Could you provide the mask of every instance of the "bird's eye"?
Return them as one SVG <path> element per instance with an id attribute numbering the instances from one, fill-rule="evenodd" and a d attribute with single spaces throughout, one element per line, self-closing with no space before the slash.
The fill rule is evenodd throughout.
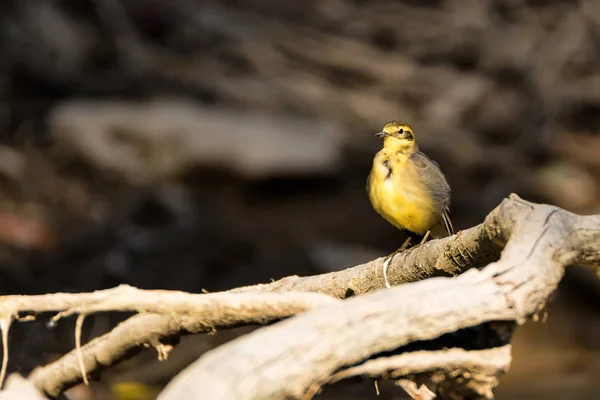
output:
<path id="1" fill-rule="evenodd" d="M 402 134 L 404 131 L 401 127 L 398 132 L 398 133 Z"/>

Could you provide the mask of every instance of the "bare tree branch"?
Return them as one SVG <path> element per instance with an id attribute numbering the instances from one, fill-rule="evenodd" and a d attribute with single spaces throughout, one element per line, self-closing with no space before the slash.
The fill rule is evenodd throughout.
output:
<path id="1" fill-rule="evenodd" d="M 88 374 L 100 371 L 134 354 L 144 345 L 156 347 L 160 357 L 165 358 L 170 348 L 166 339 L 189 333 L 210 332 L 242 325 L 257 324 L 267 324 L 316 307 L 335 302 L 336 299 L 318 293 L 289 293 L 285 295 L 271 293 L 221 294 L 195 295 L 175 291 L 170 299 L 168 291 L 145 291 L 129 287 L 120 287 L 114 289 L 82 294 L 82 298 L 90 297 L 96 300 L 82 306 L 75 302 L 77 295 L 59 294 L 56 302 L 52 305 L 53 295 L 33 296 L 35 304 L 42 297 L 47 298 L 48 304 L 44 306 L 44 310 L 57 310 L 59 306 L 72 310 L 82 311 L 86 313 L 113 310 L 136 310 L 136 295 L 140 297 L 138 304 L 163 314 L 145 314 L 136 316 L 119 325 L 110 332 L 91 341 L 80 349 L 81 358 L 75 349 L 57 361 L 33 371 L 29 378 L 38 389 L 51 396 L 57 396 L 63 391 L 83 381 L 81 363 Z M 163 292 L 153 300 L 153 292 Z M 21 304 L 21 308 L 31 310 L 30 306 Z M 22 303 L 26 303 L 26 297 L 20 297 Z M 111 298 L 112 293 L 119 294 Z"/>
<path id="2" fill-rule="evenodd" d="M 497 212 L 497 208 L 486 219 L 484 223 L 463 231 L 451 237 L 432 241 L 397 254 L 390 263 L 387 274 L 389 282 L 395 285 L 417 281 L 436 276 L 455 276 L 471 268 L 480 268 L 498 259 L 511 229 L 502 229 L 495 220 Z M 338 298 L 346 298 L 353 295 L 366 293 L 385 288 L 382 272 L 384 258 L 379 258 L 370 262 L 340 271 L 308 277 L 290 276 L 271 283 L 244 287 L 230 290 L 235 293 L 246 292 L 262 292 L 305 291 L 325 293 Z"/>
<path id="3" fill-rule="evenodd" d="M 578 263 L 597 267 L 600 259 L 600 216 L 578 216 L 552 206 L 531 204 L 513 195 L 490 214 L 480 229 L 497 238 L 509 238 L 499 260 L 480 270 L 471 270 L 454 279 L 440 277 L 362 296 L 310 311 L 270 327 L 261 329 L 210 351 L 176 377 L 158 397 L 162 400 L 195 398 L 226 399 L 269 399 L 302 398 L 313 386 L 324 384 L 342 370 L 414 342 L 431 340 L 460 329 L 496 321 L 513 321 L 520 324 L 541 310 L 563 276 L 565 266 Z M 452 254 L 454 238 L 446 241 L 446 252 Z M 408 368 L 402 372 L 411 375 L 420 371 Z M 474 258 L 468 252 L 464 258 Z"/>
<path id="4" fill-rule="evenodd" d="M 511 359 L 511 345 L 507 345 L 484 350 L 475 350 L 469 351 L 457 348 L 435 351 L 416 351 L 389 357 L 378 358 L 343 370 L 333 375 L 328 383 L 331 383 L 354 377 L 358 377 L 378 379 L 397 379 L 408 376 L 415 381 L 421 381 L 418 375 L 425 375 L 425 380 L 431 387 L 441 383 L 452 390 L 461 387 L 464 395 L 471 397 L 476 396 L 491 398 L 493 396 L 492 389 L 498 384 L 498 380 L 508 369 Z"/>
<path id="5" fill-rule="evenodd" d="M 388 279 L 394 284 L 411 282 L 433 276 L 457 274 L 475 266 L 481 266 L 498 258 L 504 240 L 500 232 L 488 229 L 485 223 L 464 231 L 453 237 L 430 242 L 397 255 L 392 261 L 388 270 Z M 195 318 L 186 318 L 171 312 L 170 317 L 155 315 L 140 315 L 125 321 L 112 331 L 81 347 L 86 372 L 93 375 L 95 371 L 104 369 L 139 351 L 141 346 L 150 345 L 156 347 L 160 340 L 167 340 L 173 336 L 189 333 L 199 333 L 226 328 L 228 324 L 218 324 L 214 321 L 208 326 Z M 225 293 L 247 294 L 269 292 L 283 293 L 296 291 L 317 292 L 340 298 L 344 298 L 385 288 L 382 273 L 383 257 L 373 261 L 345 270 L 314 276 L 304 277 L 290 276 L 271 283 L 244 287 L 231 290 Z M 41 391 L 53 396 L 83 381 L 74 350 L 57 361 L 34 371 L 30 377 Z M 117 288 L 88 294 L 59 294 L 56 301 L 62 303 L 48 305 L 45 297 L 36 297 L 35 304 L 27 302 L 28 297 L 10 296 L 11 302 L 0 309 L 10 313 L 41 307 L 45 310 L 70 310 L 85 302 L 103 301 L 122 290 Z M 145 311 L 150 311 L 153 303 L 151 299 L 144 305 Z M 257 323 L 261 321 L 246 320 L 246 324 Z M 158 312 L 164 312 L 165 308 L 152 308 Z M 142 307 L 126 309 L 139 311 Z M 91 310 L 89 303 L 86 312 Z M 135 302 L 140 307 L 142 302 Z M 153 293 L 162 291 L 146 291 Z"/>
<path id="6" fill-rule="evenodd" d="M 349 366 L 415 341 L 436 339 L 442 334 L 489 321 L 524 321 L 526 317 L 539 310 L 562 276 L 563 266 L 575 262 L 591 265 L 598 261 L 598 250 L 582 238 L 598 238 L 600 217 L 579 217 L 554 207 L 533 205 L 514 196 L 489 214 L 484 223 L 446 239 L 433 241 L 397 255 L 388 268 L 389 279 L 394 285 L 437 276 L 450 276 L 497 260 L 504 245 L 511 238 L 500 261 L 489 266 L 482 272 L 472 271 L 454 280 L 436 279 L 391 289 L 313 311 L 265 330 L 259 337 L 272 333 L 267 341 L 255 339 L 250 335 L 241 341 L 258 340 L 240 347 L 260 349 L 268 342 L 270 351 L 248 354 L 245 360 L 259 371 L 269 354 L 300 354 L 300 371 L 292 368 L 291 375 L 264 386 L 274 389 L 266 398 L 274 398 L 283 393 L 306 394 L 308 386 L 313 388 L 334 380 Z M 113 310 L 151 311 L 170 315 L 147 314 L 134 317 L 122 323 L 110 333 L 93 340 L 81 348 L 85 370 L 92 374 L 118 362 L 148 345 L 155 346 L 161 355 L 170 349 L 169 340 L 183 334 L 204 332 L 245 324 L 265 324 L 329 302 L 325 300 L 299 307 L 269 313 L 266 303 L 257 302 L 256 314 L 248 315 L 235 308 L 232 316 L 225 303 L 214 302 L 215 299 L 234 299 L 238 296 L 259 299 L 261 292 L 315 291 L 335 297 L 344 298 L 384 288 L 381 258 L 347 270 L 310 277 L 287 277 L 273 283 L 244 287 L 221 293 L 194 295 L 179 292 L 145 291 L 124 287 L 79 296 L 58 294 L 60 302 L 48 305 L 41 296 L 34 296 L 44 310 L 62 310 L 68 313 Z M 75 350 L 57 361 L 33 372 L 30 378 L 41 391 L 53 396 L 80 382 L 82 378 Z M 7 296 L 8 303 L 0 305 L 2 313 L 29 310 L 25 297 Z M 218 365 L 219 353 L 233 351 L 236 341 L 203 357 L 200 362 Z M 414 370 L 387 371 L 384 376 L 424 375 L 416 366 Z M 298 305 L 294 294 L 286 293 L 280 301 Z M 251 398 L 263 398 L 253 391 L 262 385 L 242 390 Z M 332 357 L 327 365 L 313 366 L 318 357 Z M 489 373 L 489 391 L 497 382 L 497 373 Z M 472 386 L 481 388 L 477 393 L 487 393 L 479 380 L 471 379 Z M 343 354 L 320 354 L 327 345 Z M 242 363 L 231 370 L 232 374 L 241 373 L 248 365 Z M 547 268 L 550 273 L 541 280 L 538 268 Z M 348 328 L 357 321 L 367 321 L 360 329 Z M 286 382 L 295 382 L 292 389 L 277 386 Z M 184 306 L 184 298 L 195 299 L 191 307 Z M 361 339 L 345 335 L 346 331 L 365 336 Z M 282 343 L 279 332 L 287 338 L 290 330 L 296 332 Z M 235 378 L 220 376 L 211 383 Z M 314 345 L 316 328 L 320 344 Z M 312 365 L 306 377 L 305 365 Z M 167 389 L 165 396 L 172 396 L 172 389 Z M 439 377 L 444 365 L 434 375 Z M 469 387 L 469 382 L 463 381 L 463 387 Z M 223 386 L 233 390 L 237 385 Z M 159 302 L 153 295 L 163 296 Z M 233 394 L 223 392 L 224 398 Z M 212 373 L 220 370 L 209 368 Z"/>
<path id="7" fill-rule="evenodd" d="M 0 315 L 13 317 L 21 313 L 29 311 L 41 312 L 48 311 L 61 311 L 51 320 L 55 322 L 70 315 L 83 313 L 88 314 L 109 311 L 132 311 L 146 313 L 189 315 L 201 316 L 209 326 L 215 320 L 215 329 L 221 325 L 231 325 L 231 321 L 227 321 L 227 317 L 231 314 L 234 325 L 239 320 L 254 319 L 259 309 L 266 319 L 281 318 L 281 315 L 288 316 L 313 307 L 335 301 L 332 297 L 314 293 L 294 293 L 286 297 L 273 293 L 229 293 L 193 294 L 179 291 L 157 290 L 145 290 L 126 285 L 121 285 L 115 288 L 85 293 L 62 293 L 26 296 L 0 296 Z"/>

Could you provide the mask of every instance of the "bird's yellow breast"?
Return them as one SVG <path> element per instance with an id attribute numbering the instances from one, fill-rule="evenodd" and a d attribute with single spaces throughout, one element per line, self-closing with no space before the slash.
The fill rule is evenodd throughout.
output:
<path id="1" fill-rule="evenodd" d="M 432 228 L 439 221 L 439 211 L 435 209 L 434 202 L 424 185 L 420 182 L 416 168 L 411 162 L 409 153 L 394 152 L 383 149 L 376 155 L 368 181 L 369 198 L 376 212 L 393 225 L 400 229 L 404 229 L 422 235 Z"/>

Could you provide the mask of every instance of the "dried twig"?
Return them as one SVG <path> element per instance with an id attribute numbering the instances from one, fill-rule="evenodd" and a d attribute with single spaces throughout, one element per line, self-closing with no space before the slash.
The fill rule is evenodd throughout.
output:
<path id="1" fill-rule="evenodd" d="M 223 319 L 223 315 L 233 314 L 231 320 L 235 320 L 245 313 L 252 315 L 257 310 L 266 311 L 265 318 L 270 320 L 274 316 L 279 317 L 283 306 L 289 306 L 293 315 L 294 310 L 310 308 L 316 305 L 327 303 L 334 300 L 318 294 L 295 294 L 284 299 L 276 294 L 264 293 L 229 293 L 195 294 L 177 291 L 139 289 L 128 285 L 121 285 L 115 288 L 86 293 L 62 293 L 26 296 L 0 296 L 0 314 L 15 317 L 20 313 L 29 312 L 38 312 L 60 311 L 50 322 L 54 324 L 60 319 L 75 314 L 89 314 L 106 311 L 127 311 L 173 315 L 201 315 L 207 324 L 218 318 L 217 327 L 222 324 L 229 325 L 231 321 Z M 275 315 L 268 312 L 271 307 Z"/>
<path id="2" fill-rule="evenodd" d="M 3 351 L 2 364 L 0 372 L 0 388 L 1 388 L 5 378 L 6 374 L 9 356 L 8 335 L 12 320 L 11 315 L 3 315 L 0 319 L 0 327 L 2 338 L 2 347 Z"/>
<path id="3" fill-rule="evenodd" d="M 77 318 L 75 328 L 75 343 L 76 349 L 75 349 L 78 361 L 79 366 L 83 381 L 86 386 L 89 384 L 81 350 L 81 333 L 83 325 L 85 318 L 85 314 L 80 314 Z"/>

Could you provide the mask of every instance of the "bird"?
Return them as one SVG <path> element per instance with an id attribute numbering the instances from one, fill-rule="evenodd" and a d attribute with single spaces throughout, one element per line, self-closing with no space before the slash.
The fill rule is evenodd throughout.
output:
<path id="1" fill-rule="evenodd" d="M 383 139 L 383 148 L 375 155 L 370 173 L 367 180 L 367 190 L 371 204 L 375 211 L 388 222 L 408 235 L 407 241 L 384 261 L 383 274 L 386 287 L 390 287 L 387 277 L 387 268 L 394 255 L 404 250 L 411 241 L 421 245 L 430 237 L 436 239 L 455 234 L 450 215 L 450 208 L 451 189 L 438 164 L 419 150 L 414 131 L 408 123 L 400 121 L 390 121 L 375 136 Z"/>

